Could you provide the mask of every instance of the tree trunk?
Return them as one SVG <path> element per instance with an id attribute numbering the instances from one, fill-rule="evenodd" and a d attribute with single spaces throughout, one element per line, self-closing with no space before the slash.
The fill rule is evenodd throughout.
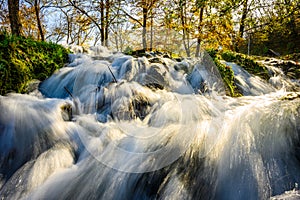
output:
<path id="1" fill-rule="evenodd" d="M 198 31 L 197 43 L 195 57 L 199 57 L 200 55 L 201 39 L 202 32 L 201 28 L 202 30 L 202 24 L 204 11 L 204 7 L 203 5 L 200 9 L 200 14 L 199 18 Z"/>
<path id="2" fill-rule="evenodd" d="M 10 21 L 11 30 L 12 34 L 19 36 L 21 35 L 21 24 L 19 16 L 19 0 L 8 0 L 9 17 Z"/>
<path id="3" fill-rule="evenodd" d="M 105 23 L 104 34 L 105 34 L 104 38 L 105 42 L 104 43 L 107 48 L 108 46 L 108 38 L 109 26 L 110 10 L 110 4 L 109 0 L 106 0 L 105 11 Z"/>
<path id="4" fill-rule="evenodd" d="M 200 46 L 201 42 L 201 39 L 199 35 L 197 39 L 197 44 L 196 48 L 195 57 L 199 57 L 200 55 L 200 50 L 201 44 Z"/>
<path id="5" fill-rule="evenodd" d="M 118 33 L 115 33 L 114 35 L 115 43 L 117 51 L 118 52 L 120 52 L 119 46 Z"/>
<path id="6" fill-rule="evenodd" d="M 153 49 L 153 16 L 151 16 L 151 25 L 150 30 L 151 28 L 150 33 L 150 51 L 154 50 Z"/>
<path id="7" fill-rule="evenodd" d="M 143 49 L 146 50 L 147 50 L 147 41 L 146 37 L 147 31 L 147 15 L 148 11 L 147 8 L 143 7 L 143 22 L 142 26 L 143 24 L 142 29 L 142 39 Z"/>
<path id="8" fill-rule="evenodd" d="M 68 16 L 66 14 L 67 20 L 67 44 L 69 44 L 69 39 L 71 36 L 71 24 Z"/>
<path id="9" fill-rule="evenodd" d="M 104 4 L 103 0 L 101 0 L 100 3 L 100 12 L 101 16 L 100 21 L 101 30 L 100 31 L 101 41 L 101 45 L 105 46 L 105 23 L 104 8 L 105 10 L 104 5 Z"/>
<path id="10" fill-rule="evenodd" d="M 102 25 L 99 25 L 97 21 L 84 10 L 78 6 L 77 6 L 75 1 L 69 0 L 68 1 L 70 4 L 72 6 L 83 14 L 91 20 L 96 26 L 100 32 L 101 34 L 101 42 L 105 41 L 104 40 L 104 35 L 103 31 L 104 31 L 102 27 L 100 26 Z M 103 0 L 101 0 L 100 3 L 100 10 L 101 8 L 100 12 L 104 11 L 104 9 Z M 101 12 L 101 22 L 102 24 L 102 16 L 103 16 Z M 104 23 L 104 19 L 103 17 L 103 21 Z M 103 10 L 102 8 L 103 5 Z"/>
<path id="11" fill-rule="evenodd" d="M 181 24 L 183 28 L 183 36 L 182 34 L 183 44 L 188 58 L 189 56 L 190 58 L 190 51 L 189 46 L 188 33 L 185 21 L 186 20 L 185 9 L 184 9 L 186 5 L 186 2 L 182 2 L 184 1 L 182 0 L 180 2 L 180 14 Z"/>
<path id="12" fill-rule="evenodd" d="M 241 37 L 242 38 L 244 33 L 245 25 L 245 21 L 247 16 L 248 10 L 247 5 L 248 7 L 248 0 L 244 0 L 243 7 L 242 17 L 241 18 L 239 32 L 239 37 Z"/>
<path id="13" fill-rule="evenodd" d="M 41 38 L 41 41 L 45 41 L 44 35 L 41 23 L 40 16 L 40 12 L 39 1 L 37 0 L 34 1 L 34 6 L 35 10 L 36 18 L 38 26 L 39 34 Z"/>

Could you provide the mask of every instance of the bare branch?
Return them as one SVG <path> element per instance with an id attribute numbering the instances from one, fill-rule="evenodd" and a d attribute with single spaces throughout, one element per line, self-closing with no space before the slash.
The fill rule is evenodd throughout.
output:
<path id="1" fill-rule="evenodd" d="M 123 9 L 122 10 L 126 16 L 127 16 L 131 19 L 136 22 L 141 26 L 143 26 L 143 25 L 140 21 L 129 14 Z"/>
<path id="2" fill-rule="evenodd" d="M 74 3 L 73 1 L 69 0 L 67 1 L 76 9 L 86 16 L 96 25 L 100 32 L 101 30 L 102 32 L 102 29 L 98 23 L 96 22 L 94 18 L 90 16 L 87 12 L 79 7 L 75 4 Z"/>

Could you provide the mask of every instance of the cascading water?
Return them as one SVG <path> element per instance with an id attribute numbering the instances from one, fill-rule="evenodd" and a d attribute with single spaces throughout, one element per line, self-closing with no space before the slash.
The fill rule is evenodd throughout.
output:
<path id="1" fill-rule="evenodd" d="M 256 96 L 265 94 L 273 92 L 275 92 L 275 88 L 271 87 L 271 85 L 266 84 L 264 80 L 260 79 L 259 77 L 255 77 L 250 74 L 245 70 L 238 65 L 234 63 L 229 62 L 225 62 L 225 64 L 231 67 L 234 72 L 236 82 L 237 86 L 241 91 L 243 95 L 254 95 Z"/>
<path id="2" fill-rule="evenodd" d="M 0 195 L 1 199 L 258 199 L 277 198 L 297 198 L 299 194 L 297 188 L 300 178 L 300 145 L 299 141 L 300 125 L 300 94 L 296 92 L 287 92 L 283 84 L 272 85 L 249 74 L 236 65 L 232 64 L 236 76 L 238 86 L 245 96 L 238 98 L 225 97 L 225 88 L 216 68 L 207 54 L 203 51 L 201 59 L 187 59 L 179 62 L 163 57 L 135 58 L 119 54 L 109 54 L 103 49 L 94 48 L 90 56 L 85 54 L 70 55 L 71 63 L 40 84 L 39 91 L 31 95 L 11 94 L 0 98 Z M 112 72 L 117 80 L 115 83 Z"/>

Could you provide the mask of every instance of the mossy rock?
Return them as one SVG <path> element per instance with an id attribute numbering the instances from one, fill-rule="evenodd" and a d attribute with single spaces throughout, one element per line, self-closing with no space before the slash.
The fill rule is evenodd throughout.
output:
<path id="1" fill-rule="evenodd" d="M 295 62 L 291 61 L 284 61 L 277 65 L 277 66 L 281 68 L 285 75 L 287 75 L 289 78 L 294 79 L 300 79 L 300 65 Z"/>
<path id="2" fill-rule="evenodd" d="M 64 66 L 64 64 L 68 62 L 68 55 L 69 51 L 60 45 L 44 42 L 36 41 L 32 39 L 28 38 L 20 37 L 13 36 L 6 33 L 0 33 L 0 78 L 0 95 L 3 95 L 9 92 L 13 92 L 26 93 L 27 83 L 33 79 L 43 80 L 52 75 L 54 71 Z"/>
<path id="3" fill-rule="evenodd" d="M 294 54 L 290 54 L 283 56 L 281 56 L 280 59 L 287 60 L 292 60 L 299 63 L 300 61 L 300 53 L 292 53 Z"/>
<path id="4" fill-rule="evenodd" d="M 228 62 L 233 62 L 239 65 L 246 70 L 251 74 L 258 76 L 263 79 L 265 80 L 269 80 L 270 78 L 270 76 L 266 67 L 261 64 L 260 64 L 254 60 L 254 59 L 249 56 L 242 54 L 229 51 L 225 51 L 220 53 L 222 59 L 223 59 Z"/>
<path id="5" fill-rule="evenodd" d="M 220 56 L 218 51 L 214 49 L 206 49 L 207 53 L 211 56 L 218 69 L 221 76 L 226 87 L 226 94 L 233 97 L 238 97 L 242 96 L 242 93 L 240 92 L 235 84 L 234 77 L 234 73 L 231 67 L 225 65 L 220 62 Z"/>

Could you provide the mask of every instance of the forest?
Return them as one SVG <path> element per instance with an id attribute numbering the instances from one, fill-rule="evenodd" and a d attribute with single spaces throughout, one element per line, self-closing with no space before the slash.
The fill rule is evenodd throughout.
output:
<path id="1" fill-rule="evenodd" d="M 104 0 L 94 1 L 63 0 L 0 0 L 0 17 L 1 31 L 32 38 L 38 40 L 62 44 L 87 46 L 96 45 L 103 45 L 114 51 L 128 52 L 139 49 L 171 52 L 180 56 L 197 57 L 201 48 L 206 49 L 211 48 L 229 50 L 252 55 L 283 55 L 300 52 L 300 41 L 299 37 L 300 31 L 300 2 L 296 0 L 201 0 Z"/>
<path id="2" fill-rule="evenodd" d="M 300 0 L 101 0 L 97 1 L 61 0 L 0 0 L 0 200 L 13 199 L 37 199 L 142 200 L 188 199 L 193 200 L 218 200 L 299 199 L 300 167 Z"/>

